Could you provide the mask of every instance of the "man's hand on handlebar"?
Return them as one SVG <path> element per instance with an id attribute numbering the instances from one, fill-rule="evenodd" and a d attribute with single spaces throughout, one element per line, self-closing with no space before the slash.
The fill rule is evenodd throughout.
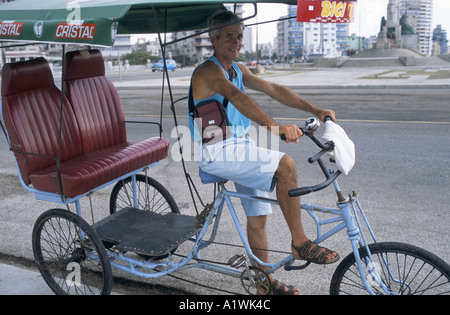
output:
<path id="1" fill-rule="evenodd" d="M 335 113 L 335 111 L 331 110 L 321 110 L 316 116 L 320 121 L 325 122 L 325 118 L 327 117 L 331 117 L 332 121 L 335 122 L 336 122 Z"/>
<path id="2" fill-rule="evenodd" d="M 293 142 L 298 143 L 300 138 L 303 134 L 302 130 L 297 126 L 297 125 L 294 124 L 290 125 L 280 125 L 278 129 L 278 135 L 281 136 L 282 140 L 288 143 Z"/>

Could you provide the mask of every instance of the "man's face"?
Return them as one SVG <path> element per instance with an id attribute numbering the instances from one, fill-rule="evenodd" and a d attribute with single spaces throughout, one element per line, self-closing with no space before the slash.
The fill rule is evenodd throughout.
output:
<path id="1" fill-rule="evenodd" d="M 234 60 L 238 58 L 241 47 L 242 49 L 243 31 L 243 27 L 239 24 L 235 24 L 222 28 L 221 30 L 219 39 L 211 38 L 211 42 L 214 47 L 216 57 L 224 58 L 230 60 Z"/>

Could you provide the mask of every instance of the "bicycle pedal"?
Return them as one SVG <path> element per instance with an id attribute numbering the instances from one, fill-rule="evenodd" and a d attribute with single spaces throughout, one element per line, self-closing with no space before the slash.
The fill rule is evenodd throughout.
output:
<path id="1" fill-rule="evenodd" d="M 245 255 L 241 255 L 237 254 L 235 255 L 229 259 L 228 264 L 234 268 L 239 268 L 245 265 L 246 263 L 246 259 Z"/>

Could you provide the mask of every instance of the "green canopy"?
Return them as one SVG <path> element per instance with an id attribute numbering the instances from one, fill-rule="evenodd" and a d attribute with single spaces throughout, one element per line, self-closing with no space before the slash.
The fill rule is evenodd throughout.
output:
<path id="1" fill-rule="evenodd" d="M 149 1 L 141 0 L 16 0 L 12 2 L 0 5 L 0 40 L 13 41 L 29 41 L 90 44 L 112 46 L 115 40 L 116 34 L 131 34 L 184 31 L 207 28 L 207 20 L 213 13 L 222 8 L 224 3 L 273 3 L 296 4 L 298 0 L 284 0 L 280 1 L 268 0 L 237 0 L 228 2 L 209 0 L 174 0 L 170 1 L 156 0 Z"/>

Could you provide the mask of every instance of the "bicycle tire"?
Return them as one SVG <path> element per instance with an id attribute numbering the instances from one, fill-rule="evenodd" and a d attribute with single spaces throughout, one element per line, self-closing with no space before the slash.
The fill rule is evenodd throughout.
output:
<path id="1" fill-rule="evenodd" d="M 173 197 L 163 185 L 153 178 L 140 174 L 136 174 L 136 181 L 137 199 L 138 209 L 145 211 L 152 211 L 159 214 L 174 213 L 180 213 L 179 209 Z M 133 202 L 132 181 L 132 177 L 127 178 L 117 182 L 113 188 L 110 197 L 110 213 L 112 214 L 126 207 L 134 207 Z M 138 254 L 141 258 L 147 259 L 151 258 L 156 260 L 166 258 L 167 255 L 153 257 L 148 255 Z M 176 247 L 172 252 L 172 253 L 176 251 Z"/>
<path id="2" fill-rule="evenodd" d="M 102 242 L 91 226 L 79 216 L 64 209 L 51 209 L 40 215 L 33 228 L 32 243 L 35 260 L 44 280 L 54 293 L 60 295 L 110 295 L 112 284 L 112 271 L 109 259 Z"/>
<path id="3" fill-rule="evenodd" d="M 141 174 L 137 174 L 136 177 L 138 209 L 146 211 L 151 211 L 162 214 L 170 212 L 175 213 L 180 213 L 179 209 L 173 197 L 164 186 L 154 179 L 150 177 Z M 133 207 L 132 190 L 131 183 L 133 178 L 129 177 L 117 182 L 113 188 L 110 197 L 110 213 L 112 214 L 123 208 L 129 207 Z"/>
<path id="4" fill-rule="evenodd" d="M 378 271 L 379 277 L 374 278 L 370 276 L 368 271 L 365 270 L 366 280 L 367 278 L 374 293 L 379 295 L 388 294 L 379 283 L 383 283 L 390 291 L 389 293 L 396 295 L 445 295 L 450 294 L 450 266 L 444 261 L 434 254 L 419 247 L 409 244 L 393 242 L 385 242 L 383 243 L 375 243 L 368 246 Z M 338 265 L 333 275 L 330 286 L 330 295 L 336 295 L 343 294 L 360 295 L 368 293 L 361 280 L 354 255 L 355 254 L 351 253 Z M 368 257 L 367 249 L 364 247 L 359 249 L 359 253 L 364 267 L 364 258 Z M 388 270 L 392 275 L 388 275 Z"/>

